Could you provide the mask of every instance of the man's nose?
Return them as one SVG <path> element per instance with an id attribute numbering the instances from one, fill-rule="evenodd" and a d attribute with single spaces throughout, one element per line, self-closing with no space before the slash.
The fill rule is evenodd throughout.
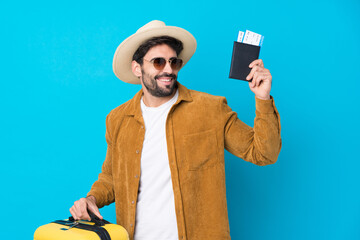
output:
<path id="1" fill-rule="evenodd" d="M 170 73 L 174 72 L 173 71 L 173 69 L 171 67 L 170 61 L 167 60 L 164 67 L 163 72 Z"/>

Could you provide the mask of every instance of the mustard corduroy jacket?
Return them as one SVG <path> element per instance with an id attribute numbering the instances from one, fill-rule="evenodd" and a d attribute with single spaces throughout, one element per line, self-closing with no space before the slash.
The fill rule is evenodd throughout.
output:
<path id="1" fill-rule="evenodd" d="M 174 193 L 179 239 L 198 240 L 230 240 L 226 195 L 224 157 L 224 149 L 245 160 L 258 165 L 265 165 L 275 163 L 281 148 L 280 125 L 280 119 L 273 100 L 261 100 L 256 98 L 256 115 L 253 128 L 247 125 L 237 118 L 237 114 L 230 109 L 224 97 L 219 97 L 200 92 L 190 90 L 178 83 L 179 96 L 177 101 L 172 107 L 168 115 L 166 123 L 166 134 L 169 162 Z M 137 197 L 140 177 L 140 161 L 145 132 L 145 128 L 140 105 L 142 89 L 132 99 L 111 111 L 106 120 L 106 140 L 108 145 L 107 154 L 97 181 L 93 185 L 88 195 L 92 195 L 96 198 L 98 207 L 102 207 L 115 201 L 117 223 L 125 227 L 129 233 L 131 240 L 134 235 Z"/>

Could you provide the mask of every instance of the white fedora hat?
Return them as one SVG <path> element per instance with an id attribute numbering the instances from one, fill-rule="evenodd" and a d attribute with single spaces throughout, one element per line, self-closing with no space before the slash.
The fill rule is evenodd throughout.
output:
<path id="1" fill-rule="evenodd" d="M 155 20 L 148 23 L 142 27 L 137 30 L 137 32 L 126 39 L 120 44 L 116 50 L 113 60 L 113 70 L 116 76 L 121 80 L 128 83 L 136 84 L 140 84 L 139 78 L 134 75 L 132 71 L 131 66 L 132 58 L 135 52 L 139 47 L 142 44 L 147 40 L 154 37 L 161 36 L 169 36 L 175 38 L 179 40 L 183 43 L 183 49 L 178 57 L 183 60 L 184 65 L 187 63 L 194 53 L 196 49 L 196 41 L 192 34 L 184 29 L 178 27 L 172 26 L 166 26 L 164 22 Z"/>

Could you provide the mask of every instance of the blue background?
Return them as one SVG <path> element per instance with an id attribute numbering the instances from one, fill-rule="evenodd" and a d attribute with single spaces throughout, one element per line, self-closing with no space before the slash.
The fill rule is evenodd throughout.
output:
<path id="1" fill-rule="evenodd" d="M 105 118 L 109 111 L 128 100 L 139 90 L 139 86 L 122 83 L 112 72 L 112 58 L 118 44 L 144 24 L 155 19 L 164 21 L 168 24 L 183 27 L 194 35 L 198 43 L 198 51 L 179 74 L 179 81 L 189 88 L 227 97 L 229 104 L 244 122 L 252 126 L 255 108 L 253 95 L 246 82 L 228 79 L 233 42 L 237 37 L 237 31 L 249 29 L 265 36 L 260 56 L 273 76 L 272 93 L 281 116 L 283 146 L 277 164 L 264 167 L 253 165 L 226 153 L 227 193 L 231 234 L 233 239 L 360 239 L 359 140 L 359 72 L 360 2 L 355 0 L 251 1 L 159 1 L 112 1 L 99 3 L 90 1 L 16 1 L 2 4 L 0 9 L 1 47 L 0 107 L 1 209 L 2 239 L 31 239 L 36 228 L 51 221 L 68 217 L 70 208 L 74 201 L 85 195 L 96 178 L 105 157 Z M 115 222 L 114 205 L 101 210 L 107 220 Z"/>

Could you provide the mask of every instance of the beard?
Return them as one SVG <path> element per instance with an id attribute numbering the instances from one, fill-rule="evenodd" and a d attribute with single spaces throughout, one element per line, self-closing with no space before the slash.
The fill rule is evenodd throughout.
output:
<path id="1" fill-rule="evenodd" d="M 174 92 L 177 86 L 177 75 L 173 74 L 166 74 L 166 73 L 159 75 L 155 75 L 155 77 L 151 77 L 150 75 L 146 73 L 142 70 L 142 81 L 144 85 L 148 91 L 152 96 L 159 97 L 164 97 L 171 96 Z M 159 87 L 157 79 L 162 77 L 171 77 L 173 80 L 171 85 L 168 85 L 164 87 Z"/>

